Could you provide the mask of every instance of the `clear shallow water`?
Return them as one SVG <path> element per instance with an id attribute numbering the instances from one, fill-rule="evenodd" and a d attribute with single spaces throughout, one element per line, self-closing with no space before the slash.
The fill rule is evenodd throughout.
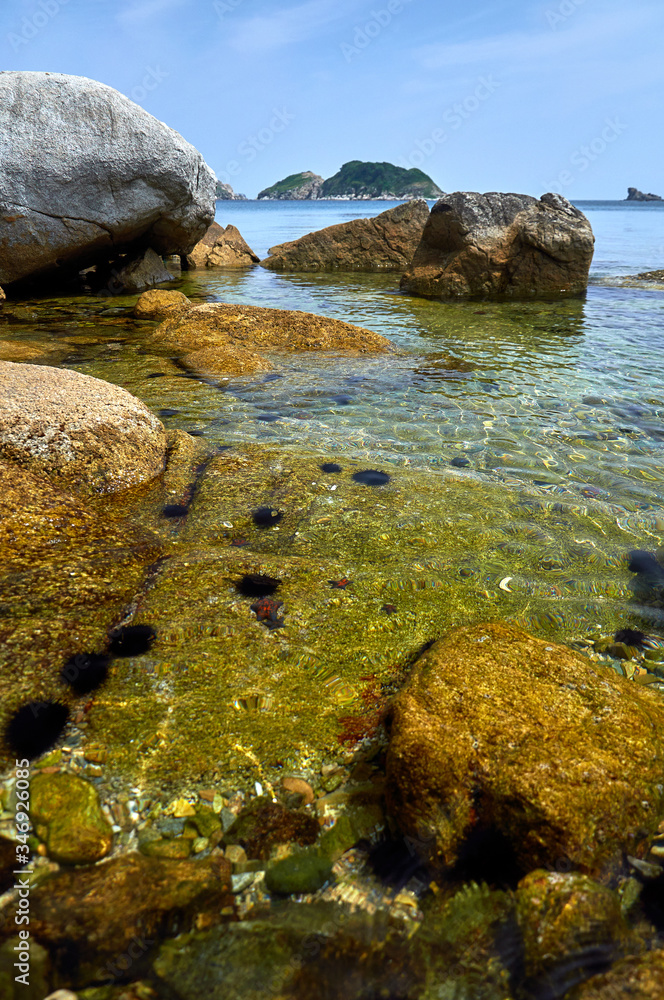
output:
<path id="1" fill-rule="evenodd" d="M 620 278 L 662 264 L 662 206 L 616 203 L 584 204 L 598 239 L 591 284 L 586 298 L 552 302 L 502 303 L 439 303 L 399 294 L 397 274 L 281 274 L 261 268 L 189 272 L 178 286 L 195 300 L 224 301 L 309 311 L 343 319 L 386 335 L 395 352 L 374 357 L 342 357 L 310 353 L 273 355 L 274 373 L 217 384 L 178 377 L 169 360 L 142 341 L 147 327 L 81 316 L 80 325 L 51 326 L 51 337 L 84 335 L 61 363 L 125 386 L 158 412 L 165 407 L 179 411 L 163 419 L 167 425 L 203 433 L 207 439 L 222 444 L 260 443 L 272 450 L 384 469 L 408 484 L 409 504 L 423 538 L 430 537 L 437 578 L 447 586 L 466 557 L 474 563 L 477 615 L 486 608 L 487 583 L 493 595 L 502 577 L 520 573 L 522 600 L 501 597 L 493 609 L 536 621 L 551 613 L 566 634 L 600 620 L 610 629 L 630 597 L 626 550 L 659 545 L 664 527 L 664 381 L 660 363 L 664 332 L 664 291 L 652 285 L 634 287 Z M 223 202 L 219 206 L 219 222 L 233 222 L 257 252 L 325 225 L 386 210 L 392 203 Z M 445 512 L 447 534 L 455 519 L 466 550 L 440 562 L 442 512 L 431 494 L 431 475 L 439 477 L 441 495 L 450 478 L 467 482 L 473 500 Z M 414 568 L 408 546 L 397 539 L 390 542 L 406 586 L 415 586 L 431 560 Z M 375 531 L 388 528 L 377 505 Z M 473 613 L 473 600 L 463 598 L 464 617 Z M 161 370 L 176 377 L 148 378 Z M 98 313 L 99 299 L 87 303 Z M 458 578 L 457 591 L 470 585 Z"/>

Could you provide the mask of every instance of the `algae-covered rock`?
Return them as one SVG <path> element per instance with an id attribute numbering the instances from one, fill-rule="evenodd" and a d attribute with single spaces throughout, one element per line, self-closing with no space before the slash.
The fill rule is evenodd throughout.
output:
<path id="1" fill-rule="evenodd" d="M 267 913 L 259 912 L 238 923 L 180 937 L 163 945 L 153 966 L 157 986 L 173 992 L 181 1000 L 263 1000 L 267 997 L 278 997 L 282 1000 L 359 1000 L 371 997 L 402 997 L 419 995 L 415 988 L 422 980 L 421 970 L 412 956 L 406 932 L 388 926 L 386 914 L 318 902 L 303 905 L 288 901 Z"/>
<path id="2" fill-rule="evenodd" d="M 660 1000 L 664 993 L 664 950 L 659 949 L 649 952 L 624 958 L 616 962 L 608 972 L 594 976 L 565 996 L 565 1000 L 629 1000 Z"/>
<path id="3" fill-rule="evenodd" d="M 140 294 L 133 310 L 133 316 L 138 319 L 149 320 L 162 320 L 166 318 L 186 311 L 191 308 L 192 304 L 188 298 L 181 292 L 176 290 L 156 289 L 150 289 Z"/>
<path id="4" fill-rule="evenodd" d="M 235 375 L 242 375 L 260 371 L 269 371 L 274 368 L 273 364 L 266 359 L 255 353 L 237 345 L 221 345 L 200 348 L 183 355 L 179 360 L 189 370 L 203 377 L 218 378 L 225 378 Z"/>
<path id="5" fill-rule="evenodd" d="M 390 344 L 384 337 L 365 329 L 334 319 L 305 312 L 220 303 L 207 303 L 194 307 L 183 315 L 169 318 L 157 327 L 149 341 L 154 345 L 186 353 L 205 347 L 223 346 L 270 351 L 293 350 L 380 352 L 389 348 Z"/>
<path id="6" fill-rule="evenodd" d="M 511 625 L 493 623 L 458 629 L 436 643 L 417 662 L 408 681 L 395 700 L 388 763 L 388 806 L 401 828 L 427 860 L 439 869 L 453 864 L 468 834 L 491 827 L 507 838 L 523 871 L 544 865 L 554 866 L 565 858 L 586 873 L 598 873 L 620 863 L 622 852 L 642 856 L 648 835 L 654 833 L 663 810 L 664 708 L 660 696 L 630 683 L 563 646 L 534 637 Z"/>
<path id="7" fill-rule="evenodd" d="M 224 844 L 239 844 L 245 849 L 248 858 L 267 859 L 273 847 L 278 844 L 295 843 L 303 846 L 313 844 L 318 837 L 319 825 L 314 817 L 303 811 L 289 809 L 280 803 L 272 801 L 264 797 L 256 799 L 240 812 L 236 820 L 226 833 L 224 839 Z"/>
<path id="8" fill-rule="evenodd" d="M 188 858 L 192 852 L 192 839 L 184 837 L 177 837 L 169 839 L 158 839 L 146 841 L 141 844 L 140 849 L 141 853 L 149 857 L 180 860 Z"/>
<path id="9" fill-rule="evenodd" d="M 152 479 L 164 469 L 167 441 L 163 425 L 141 402 L 119 387 L 74 371 L 39 365 L 0 362 L 0 457 L 37 472 L 43 472 L 78 490 L 111 493 Z"/>
<path id="10" fill-rule="evenodd" d="M 49 857 L 63 864 L 88 864 L 99 860 L 110 851 L 112 844 L 112 832 L 110 824 L 102 812 L 97 791 L 88 781 L 67 772 L 38 774 L 32 779 L 30 793 L 30 817 L 37 832 L 46 845 Z"/>
<path id="11" fill-rule="evenodd" d="M 554 873 L 536 870 L 520 881 L 516 895 L 518 920 L 524 943 L 524 970 L 526 989 L 534 995 L 561 996 L 574 986 L 598 972 L 606 969 L 617 958 L 636 944 L 621 912 L 621 902 L 617 893 L 579 873 Z"/>
<path id="12" fill-rule="evenodd" d="M 20 956 L 17 952 L 17 947 L 26 941 L 16 936 L 7 938 L 0 947 L 0 997 L 4 1000 L 43 1000 L 50 992 L 51 965 L 47 950 L 29 937 L 29 961 L 25 964 L 28 968 L 27 979 L 17 981 L 17 977 L 25 974 L 25 970 L 16 968 L 15 963 L 20 962 Z M 18 929 L 14 925 L 14 933 Z"/>
<path id="13" fill-rule="evenodd" d="M 276 894 L 287 895 L 298 893 L 312 893 L 320 889 L 331 876 L 332 868 L 331 862 L 314 851 L 293 854 L 269 866 L 265 876 L 265 883 L 269 891 Z"/>
<path id="14" fill-rule="evenodd" d="M 44 473 L 35 473 L 0 458 L 0 589 L 2 596 L 0 623 L 0 730 L 4 730 L 9 714 L 26 702 L 71 699 L 71 694 L 64 689 L 58 673 L 68 659 L 79 652 L 104 649 L 110 627 L 140 589 L 146 570 L 161 554 L 161 542 L 152 533 L 126 521 L 125 494 L 103 499 L 76 496 L 54 483 Z M 0 754 L 4 766 L 13 757 L 2 742 Z"/>
<path id="15" fill-rule="evenodd" d="M 230 866 L 223 858 L 189 861 L 163 861 L 129 853 L 97 866 L 59 871 L 45 878 L 30 893 L 30 937 L 49 951 L 54 970 L 53 986 L 74 986 L 125 979 L 129 969 L 132 978 L 139 978 L 156 946 L 165 938 L 185 932 L 193 926 L 211 926 L 230 917 L 221 910 L 234 904 L 229 892 Z M 0 935 L 4 937 L 14 933 L 14 912 L 9 910 L 0 925 Z"/>
<path id="16" fill-rule="evenodd" d="M 424 904 L 424 918 L 418 932 L 411 940 L 412 961 L 421 968 L 426 985 L 419 1000 L 512 1000 L 512 983 L 519 980 L 522 966 L 522 944 L 520 931 L 516 921 L 514 901 L 510 893 L 490 889 L 485 885 L 469 883 L 448 898 L 428 897 Z"/>

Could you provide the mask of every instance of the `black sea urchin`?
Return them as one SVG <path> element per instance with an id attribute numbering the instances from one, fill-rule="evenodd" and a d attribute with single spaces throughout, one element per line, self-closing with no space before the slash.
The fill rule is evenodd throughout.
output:
<path id="1" fill-rule="evenodd" d="M 342 467 L 335 463 L 327 462 L 323 463 L 319 466 L 320 470 L 327 474 L 338 473 L 342 471 Z"/>
<path id="2" fill-rule="evenodd" d="M 114 630 L 109 634 L 110 648 L 113 655 L 120 657 L 126 657 L 140 655 L 147 652 L 156 638 L 156 634 L 152 626 L 142 624 L 138 625 L 123 626 Z"/>
<path id="3" fill-rule="evenodd" d="M 189 508 L 187 505 L 179 504 L 167 504 L 162 509 L 162 516 L 169 518 L 185 517 L 189 512 Z"/>
<path id="4" fill-rule="evenodd" d="M 364 485 L 373 486 L 382 486 L 390 481 L 390 475 L 382 471 L 376 470 L 361 470 L 353 474 L 352 479 L 356 482 Z"/>
<path id="5" fill-rule="evenodd" d="M 272 508 L 264 506 L 258 508 L 252 512 L 252 519 L 255 525 L 259 528 L 267 528 L 277 524 L 283 518 L 283 513 L 277 511 Z"/>
<path id="6" fill-rule="evenodd" d="M 259 574 L 245 574 L 236 583 L 237 590 L 244 596 L 249 597 L 265 597 L 274 593 L 280 585 L 280 581 L 267 575 Z"/>
<path id="7" fill-rule="evenodd" d="M 54 746 L 62 732 L 69 718 L 69 712 L 66 706 L 61 703 L 52 701 L 40 702 L 33 701 L 21 706 L 11 717 L 5 729 L 5 738 L 16 758 L 26 758 L 31 760 L 43 754 Z"/>
<path id="8" fill-rule="evenodd" d="M 110 656 L 105 654 L 89 653 L 82 652 L 71 657 L 65 664 L 60 673 L 61 679 L 71 687 L 76 694 L 83 695 L 88 694 L 102 685 L 108 676 L 108 670 L 111 660 Z"/>
<path id="9" fill-rule="evenodd" d="M 643 647 L 646 639 L 646 635 L 642 631 L 629 628 L 617 630 L 613 639 L 617 643 L 622 643 L 630 647 L 641 648 Z"/>

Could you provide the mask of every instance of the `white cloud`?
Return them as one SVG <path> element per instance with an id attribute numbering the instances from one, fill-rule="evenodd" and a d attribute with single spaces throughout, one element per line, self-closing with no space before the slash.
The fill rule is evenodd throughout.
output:
<path id="1" fill-rule="evenodd" d="M 151 19 L 174 8 L 182 6 L 188 0 L 130 0 L 118 14 L 117 20 L 124 28 L 134 28 Z"/>
<path id="2" fill-rule="evenodd" d="M 357 4 L 348 1 L 344 3 L 339 0 L 307 0 L 307 2 L 286 8 L 269 15 L 258 15 L 238 22 L 234 32 L 229 39 L 229 43 L 237 50 L 245 54 L 262 52 L 303 41 L 318 34 L 335 22 L 346 20 L 349 9 Z M 231 28 L 234 24 L 230 13 L 224 24 Z"/>
<path id="3" fill-rule="evenodd" d="M 422 46 L 412 52 L 415 62 L 424 70 L 437 70 L 461 66 L 468 68 L 474 64 L 514 66 L 521 70 L 533 67 L 541 68 L 543 61 L 559 59 L 567 55 L 578 54 L 583 57 L 584 52 L 597 52 L 599 47 L 615 42 L 624 47 L 626 37 L 635 33 L 643 39 L 643 32 L 652 29 L 654 22 L 662 22 L 662 7 L 644 6 L 619 9 L 597 16 L 583 16 L 591 12 L 581 8 L 556 30 L 552 30 L 544 20 L 541 31 L 517 31 L 450 44 L 441 43 Z M 554 2 L 551 9 L 557 9 Z"/>

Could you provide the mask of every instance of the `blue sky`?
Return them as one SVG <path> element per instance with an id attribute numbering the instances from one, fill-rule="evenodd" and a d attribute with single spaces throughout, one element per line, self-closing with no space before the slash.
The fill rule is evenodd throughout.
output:
<path id="1" fill-rule="evenodd" d="M 659 0 L 553 0 L 482 3 L 471 0 L 303 0 L 0 0 L 1 68 L 55 71 L 91 77 L 119 89 L 198 147 L 218 176 L 249 196 L 291 173 L 309 169 L 328 178 L 348 159 L 383 160 L 424 169 L 444 190 L 515 191 L 537 195 L 553 189 L 571 198 L 625 198 L 628 184 L 664 195 L 664 7 Z"/>

